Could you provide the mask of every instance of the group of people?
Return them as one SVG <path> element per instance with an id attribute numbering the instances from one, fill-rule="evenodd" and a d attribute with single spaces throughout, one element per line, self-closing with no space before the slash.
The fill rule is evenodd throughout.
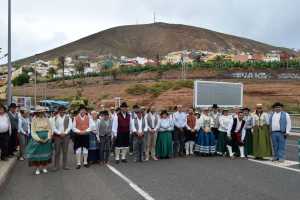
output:
<path id="1" fill-rule="evenodd" d="M 89 111 L 82 105 L 76 114 L 69 114 L 64 107 L 59 107 L 55 114 L 49 115 L 46 109 L 38 106 L 32 116 L 26 108 L 17 108 L 16 104 L 11 104 L 7 112 L 5 106 L 0 105 L 0 140 L 1 160 L 5 160 L 14 155 L 19 147 L 18 157 L 21 161 L 25 158 L 29 161 L 29 165 L 35 167 L 35 174 L 48 173 L 48 163 L 54 160 L 54 171 L 60 170 L 62 161 L 62 169 L 69 170 L 68 164 L 68 154 L 70 140 L 74 144 L 73 149 L 76 156 L 76 170 L 83 166 L 88 167 L 92 164 L 105 164 L 109 162 L 112 153 L 116 164 L 128 162 L 128 154 L 132 154 L 135 162 L 173 158 L 179 156 L 192 156 L 196 154 L 200 156 L 227 156 L 231 158 L 239 157 L 245 158 L 251 155 L 258 159 L 262 159 L 273 156 L 273 162 L 283 162 L 285 157 L 286 136 L 291 132 L 291 120 L 289 114 L 283 111 L 283 104 L 275 103 L 271 112 L 264 111 L 262 104 L 257 104 L 254 113 L 248 108 L 235 108 L 230 110 L 226 108 L 220 108 L 215 104 L 209 108 L 202 108 L 201 112 L 192 108 L 185 110 L 181 105 L 177 105 L 172 113 L 164 110 L 159 113 L 153 105 L 147 109 L 135 105 L 129 112 L 127 103 L 123 102 L 119 108 L 99 111 Z"/>

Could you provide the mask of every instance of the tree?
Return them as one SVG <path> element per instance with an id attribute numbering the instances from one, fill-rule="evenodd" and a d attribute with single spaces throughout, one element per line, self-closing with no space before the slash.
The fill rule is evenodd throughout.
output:
<path id="1" fill-rule="evenodd" d="M 59 62 L 58 65 L 59 68 L 62 69 L 62 79 L 64 83 L 64 76 L 65 72 L 64 74 L 65 68 L 65 57 L 64 56 L 60 56 L 58 59 Z"/>
<path id="2" fill-rule="evenodd" d="M 83 77 L 84 76 L 85 64 L 84 63 L 80 61 L 81 62 L 79 62 L 75 64 L 75 68 L 76 72 L 82 76 Z"/>
<path id="3" fill-rule="evenodd" d="M 52 66 L 50 69 L 49 67 L 48 73 L 48 77 L 51 79 L 55 78 L 54 77 L 55 74 L 56 76 L 57 72 Z"/>
<path id="4" fill-rule="evenodd" d="M 30 76 L 29 78 L 28 74 L 23 72 L 22 74 L 21 74 L 12 81 L 13 85 L 16 86 L 20 86 L 26 83 L 29 83 Z"/>

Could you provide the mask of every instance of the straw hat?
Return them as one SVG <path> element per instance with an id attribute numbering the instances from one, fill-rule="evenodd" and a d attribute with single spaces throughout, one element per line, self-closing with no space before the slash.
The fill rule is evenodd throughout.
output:
<path id="1" fill-rule="evenodd" d="M 48 111 L 46 107 L 43 107 L 38 105 L 38 106 L 35 107 L 35 112 L 38 113 L 47 112 Z"/>

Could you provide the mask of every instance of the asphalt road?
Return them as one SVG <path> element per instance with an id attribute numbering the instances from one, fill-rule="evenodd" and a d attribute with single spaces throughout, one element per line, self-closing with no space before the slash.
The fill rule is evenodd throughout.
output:
<path id="1" fill-rule="evenodd" d="M 208 200 L 220 199 L 225 200 L 254 200 L 296 200 L 300 199 L 299 185 L 300 181 L 300 173 L 249 161 L 237 159 L 231 160 L 227 158 L 215 157 L 208 158 L 198 157 L 191 158 L 179 158 L 167 160 L 153 161 L 142 163 L 112 164 L 116 169 L 149 194 L 153 199 L 160 200 L 191 200 L 195 199 Z M 0 200 L 97 200 L 138 200 L 144 198 L 135 191 L 127 183 L 105 166 L 92 166 L 88 169 L 83 168 L 79 170 L 74 169 L 69 171 L 51 172 L 38 176 L 33 175 L 33 170 L 27 166 L 27 162 L 18 162 L 13 172 L 6 185 L 0 193 Z M 297 146 L 288 146 L 287 157 L 297 159 Z M 74 166 L 74 159 L 70 152 L 70 166 Z M 290 140 L 287 144 L 296 145 L 296 140 Z"/>

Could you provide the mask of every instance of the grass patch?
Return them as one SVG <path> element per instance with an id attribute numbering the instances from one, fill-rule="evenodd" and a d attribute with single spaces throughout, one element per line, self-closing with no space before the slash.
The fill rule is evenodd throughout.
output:
<path id="1" fill-rule="evenodd" d="M 127 89 L 126 91 L 128 94 L 137 96 L 149 94 L 154 97 L 157 97 L 161 95 L 162 93 L 172 89 L 173 90 L 178 90 L 183 88 L 187 88 L 192 89 L 194 84 L 195 83 L 191 80 L 181 80 L 179 81 L 164 81 L 158 82 L 148 86 L 143 84 L 136 84 L 128 88 Z"/>

